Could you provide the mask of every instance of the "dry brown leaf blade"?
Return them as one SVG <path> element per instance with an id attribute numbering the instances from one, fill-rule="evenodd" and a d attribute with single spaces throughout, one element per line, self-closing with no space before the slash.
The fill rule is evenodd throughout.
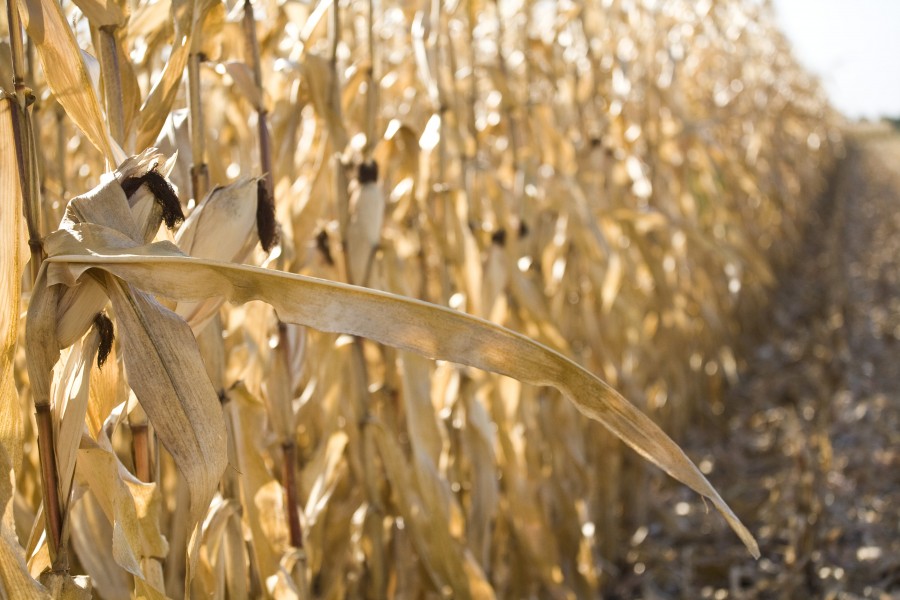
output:
<path id="1" fill-rule="evenodd" d="M 173 2 L 172 16 L 175 21 L 175 43 L 160 77 L 156 82 L 140 110 L 137 138 L 137 149 L 142 150 L 151 146 L 156 139 L 171 111 L 194 43 L 194 32 L 201 28 L 204 21 L 221 3 L 214 0 L 185 0 Z"/>
<path id="2" fill-rule="evenodd" d="M 190 52 L 189 40 L 184 37 L 180 36 L 159 79 L 154 86 L 141 108 L 139 117 L 136 148 L 139 150 L 150 147 L 155 141 L 167 118 L 175 100 L 180 82 L 187 63 Z"/>
<path id="3" fill-rule="evenodd" d="M 446 516 L 442 511 L 432 512 L 436 507 L 435 497 L 428 488 L 431 482 L 422 483 L 418 466 L 407 461 L 394 437 L 378 422 L 369 425 L 375 446 L 380 454 L 387 478 L 393 488 L 399 512 L 407 522 L 413 542 L 417 549 L 423 566 L 438 589 L 449 587 L 459 598 L 471 598 L 463 560 L 463 548 L 452 538 L 447 525 Z"/>
<path id="4" fill-rule="evenodd" d="M 106 26 L 111 26 L 118 27 L 124 25 L 127 19 L 126 12 L 113 0 L 73 0 L 73 2 L 87 17 L 93 27 L 100 28 Z"/>
<path id="5" fill-rule="evenodd" d="M 12 99 L 0 98 L 0 148 L 4 149 L 0 154 L 0 238 L 3 242 L 0 246 L 0 587 L 12 595 L 13 591 L 27 597 L 38 597 L 39 589 L 27 573 L 24 552 L 16 537 L 13 515 L 13 503 L 16 473 L 22 465 L 23 434 L 13 366 L 18 336 L 20 284 L 26 259 L 18 168 L 14 149 Z"/>
<path id="6" fill-rule="evenodd" d="M 113 529 L 97 500 L 92 493 L 86 492 L 81 495 L 71 508 L 70 521 L 72 545 L 84 570 L 91 578 L 94 589 L 104 597 L 129 597 L 132 586 L 132 577 L 118 565 L 112 554 Z"/>
<path id="7" fill-rule="evenodd" d="M 26 565 L 24 552 L 16 536 L 14 528 L 4 514 L 2 528 L 0 532 L 0 595 L 10 598 L 37 599 L 49 599 L 50 597 L 46 590 L 30 577 Z M 4 448 L 0 446 L 0 493 L 12 495 L 13 474 L 12 461 Z M 8 510 L 5 506 L 3 510 L 11 515 L 11 499 Z M 0 398 L 5 402 L 14 398 Z M 18 405 L 13 401 L 14 406 Z"/>
<path id="8" fill-rule="evenodd" d="M 83 61 L 81 51 L 58 3 L 52 0 L 18 0 L 18 5 L 29 37 L 33 42 L 40 58 L 48 85 L 69 116 L 107 160 L 115 164 L 116 160 L 105 123 L 104 114 L 100 106 L 89 72 Z"/>
<path id="9" fill-rule="evenodd" d="M 76 465 L 76 456 L 85 426 L 85 417 L 88 405 L 92 365 L 100 343 L 100 337 L 96 329 L 92 329 L 87 336 L 76 342 L 57 365 L 52 392 L 52 402 L 55 450 L 59 477 L 59 499 L 61 507 L 66 507 L 69 501 L 71 485 Z"/>
<path id="10" fill-rule="evenodd" d="M 501 326 L 447 308 L 383 292 L 293 274 L 185 257 L 172 245 L 164 242 L 131 249 L 127 255 L 105 255 L 102 246 L 89 250 L 63 230 L 56 238 L 50 262 L 70 266 L 74 277 L 91 268 L 100 268 L 153 293 L 181 301 L 221 296 L 238 303 L 261 299 L 274 307 L 282 320 L 329 332 L 344 333 L 364 337 L 405 350 L 502 374 L 528 383 L 556 387 L 582 412 L 605 425 L 639 454 L 713 502 L 755 557 L 760 553 L 754 538 L 682 450 L 651 420 L 606 383 L 557 352 Z"/>
<path id="11" fill-rule="evenodd" d="M 227 463 L 226 431 L 218 396 L 207 375 L 200 356 L 196 340 L 185 322 L 138 289 L 108 277 L 105 286 L 112 302 L 117 319 L 118 334 L 125 363 L 126 377 L 153 425 L 161 442 L 169 452 L 184 475 L 191 491 L 190 510 L 192 522 L 197 522 L 205 513 Z"/>
<path id="12" fill-rule="evenodd" d="M 124 473 L 117 458 L 110 448 L 101 444 L 84 446 L 79 452 L 76 473 L 77 481 L 79 485 L 90 490 L 112 527 L 112 556 L 117 564 L 126 571 L 137 577 L 143 577 L 140 562 L 142 543 L 135 502 L 123 478 Z"/>

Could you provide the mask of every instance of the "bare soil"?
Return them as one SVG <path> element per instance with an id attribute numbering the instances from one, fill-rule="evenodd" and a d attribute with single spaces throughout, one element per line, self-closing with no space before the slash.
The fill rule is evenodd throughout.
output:
<path id="1" fill-rule="evenodd" d="M 659 522 L 636 532 L 629 555 L 628 576 L 618 577 L 610 598 L 781 598 L 900 599 L 900 135 L 884 127 L 857 128 L 846 132 L 846 153 L 834 172 L 829 192 L 819 200 L 794 264 L 783 270 L 762 327 L 745 335 L 744 366 L 740 384 L 730 391 L 719 426 L 705 427 L 681 442 L 760 541 L 762 558 L 756 562 L 713 514 L 691 492 L 661 483 L 653 516 Z"/>

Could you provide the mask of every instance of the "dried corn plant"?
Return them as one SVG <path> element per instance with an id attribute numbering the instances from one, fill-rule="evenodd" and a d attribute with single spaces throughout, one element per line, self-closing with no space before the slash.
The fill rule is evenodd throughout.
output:
<path id="1" fill-rule="evenodd" d="M 625 536 L 647 518 L 648 471 L 618 441 L 712 501 L 753 554 L 757 545 L 706 479 L 662 430 L 685 436 L 693 417 L 720 410 L 722 385 L 736 377 L 735 337 L 764 300 L 774 269 L 789 253 L 836 141 L 819 87 L 795 66 L 765 7 L 755 0 L 558 2 L 548 0 L 434 1 L 160 0 L 153 2 L 24 0 L 8 6 L 0 58 L 0 170 L 2 394 L 0 589 L 10 597 L 376 597 L 596 597 L 623 557 Z"/>

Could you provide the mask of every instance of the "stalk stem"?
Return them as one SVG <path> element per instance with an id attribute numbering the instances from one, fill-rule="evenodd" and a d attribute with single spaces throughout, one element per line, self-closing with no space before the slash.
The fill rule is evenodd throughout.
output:
<path id="1" fill-rule="evenodd" d="M 282 467 L 282 478 L 288 520 L 290 545 L 299 549 L 303 549 L 303 539 L 297 504 L 298 499 L 295 473 L 296 463 L 296 446 L 294 440 L 287 440 L 282 443 L 283 456 Z"/>
<path id="2" fill-rule="evenodd" d="M 374 38 L 375 27 L 374 20 L 374 0 L 368 0 L 368 51 L 370 63 L 367 71 L 366 110 L 366 122 L 365 127 L 366 139 L 363 151 L 363 163 L 372 162 L 376 144 L 375 140 L 377 125 L 378 101 L 378 90 L 375 79 L 375 64 L 376 60 Z"/>
<path id="3" fill-rule="evenodd" d="M 99 28 L 98 33 L 100 44 L 99 50 L 107 118 L 110 133 L 113 139 L 120 145 L 124 145 L 125 130 L 124 123 L 123 95 L 116 37 L 117 25 L 107 25 Z"/>
<path id="4" fill-rule="evenodd" d="M 271 141 L 267 123 L 267 111 L 265 105 L 259 44 L 256 31 L 256 24 L 251 0 L 244 1 L 243 25 L 247 49 L 250 55 L 250 65 L 253 73 L 254 81 L 258 91 L 258 102 L 256 107 L 259 143 L 260 167 L 263 175 L 264 193 L 258 199 L 257 215 L 258 227 L 264 214 L 271 217 L 273 230 L 268 237 L 260 228 L 260 237 L 263 247 L 266 251 L 270 250 L 274 242 L 274 178 L 271 148 Z"/>
<path id="5" fill-rule="evenodd" d="M 22 27 L 16 3 L 11 0 L 7 0 L 7 13 L 10 36 L 10 48 L 12 64 L 14 90 L 21 107 L 25 107 L 25 97 L 27 93 L 27 89 L 24 83 L 25 63 L 25 53 L 22 32 Z"/>
<path id="6" fill-rule="evenodd" d="M 29 108 L 35 97 L 24 83 L 25 57 L 21 23 L 16 1 L 7 0 L 7 9 L 15 101 L 11 101 L 13 132 L 16 156 L 18 164 L 24 214 L 29 238 L 28 243 L 31 253 L 31 284 L 36 281 L 43 258 L 43 249 L 40 230 L 41 217 L 36 154 Z M 45 508 L 45 525 L 49 539 L 48 546 L 53 569 L 57 571 L 68 571 L 67 552 L 61 546 L 63 531 L 63 519 L 60 505 L 58 484 L 59 480 L 55 449 L 51 408 L 49 402 L 35 403 L 38 447 L 41 471 L 43 504 Z"/>
<path id="7" fill-rule="evenodd" d="M 151 458 L 149 425 L 145 423 L 133 423 L 130 425 L 133 441 L 133 447 L 135 470 L 136 477 L 142 481 L 148 483 L 153 481 L 153 471 L 151 465 Z"/>
<path id="8" fill-rule="evenodd" d="M 188 61 L 189 118 L 190 124 L 193 163 L 191 167 L 191 182 L 194 201 L 199 204 L 205 196 L 209 188 L 209 177 L 208 168 L 205 158 L 206 153 L 205 124 L 203 114 L 200 79 L 200 67 L 203 57 L 201 53 L 191 52 Z"/>
<path id="9" fill-rule="evenodd" d="M 299 517 L 299 509 L 300 503 L 297 489 L 295 472 L 296 466 L 296 444 L 293 438 L 289 436 L 281 440 L 283 452 L 282 473 L 282 484 L 284 492 L 284 498 L 286 517 L 289 527 L 289 538 L 291 546 L 298 548 L 303 548 L 303 540 L 302 529 Z M 275 360 L 284 361 L 285 369 L 290 363 L 290 348 L 287 327 L 283 322 L 278 322 L 278 344 L 275 350 Z"/>
<path id="10" fill-rule="evenodd" d="M 61 204 L 65 203 L 67 192 L 66 159 L 66 148 L 68 140 L 66 136 L 65 121 L 65 113 L 60 105 L 56 103 L 54 109 L 54 117 L 56 125 L 56 156 L 55 158 L 58 181 L 58 187 L 57 194 Z M 44 230 L 51 230 L 59 220 L 57 215 L 52 210 L 48 210 L 43 213 L 44 220 L 43 222 Z"/>
<path id="11" fill-rule="evenodd" d="M 247 46 L 249 52 L 254 81 L 259 92 L 259 100 L 256 107 L 258 122 L 260 161 L 261 169 L 265 179 L 270 201 L 274 192 L 274 182 L 272 170 L 271 143 L 267 125 L 267 111 L 265 107 L 259 43 L 256 31 L 256 24 L 251 1 L 245 0 L 244 4 L 243 23 Z"/>
<path id="12" fill-rule="evenodd" d="M 331 8 L 331 21 L 329 22 L 330 64 L 331 79 L 328 91 L 328 102 L 331 114 L 326 121 L 332 144 L 335 194 L 342 245 L 345 254 L 348 248 L 347 232 L 350 219 L 350 200 L 348 187 L 349 183 L 346 165 L 343 160 L 343 153 L 348 143 L 347 132 L 343 124 L 342 110 L 341 83 L 338 52 L 341 36 L 341 19 L 339 1 L 333 0 Z"/>
<path id="13" fill-rule="evenodd" d="M 7 13 L 10 36 L 10 47 L 15 100 L 12 104 L 12 119 L 16 156 L 19 170 L 20 186 L 23 197 L 23 210 L 29 237 L 28 242 L 31 254 L 31 283 L 36 280 L 43 258 L 43 250 L 41 238 L 41 209 L 37 162 L 29 108 L 34 100 L 33 93 L 24 83 L 25 63 L 25 52 L 22 33 L 22 27 L 17 5 L 14 0 L 7 0 Z"/>
<path id="14" fill-rule="evenodd" d="M 58 480 L 58 472 L 53 431 L 51 407 L 49 403 L 42 403 L 35 406 L 38 435 L 38 446 L 42 478 L 43 482 L 42 493 L 45 510 L 45 521 L 48 532 L 50 556 L 54 571 L 68 571 L 67 554 L 61 545 L 63 522 L 59 499 Z"/>

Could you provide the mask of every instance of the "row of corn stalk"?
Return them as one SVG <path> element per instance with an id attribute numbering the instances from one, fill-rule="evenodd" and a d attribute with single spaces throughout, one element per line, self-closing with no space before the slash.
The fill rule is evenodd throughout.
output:
<path id="1" fill-rule="evenodd" d="M 0 468 L 10 475 L 0 487 L 0 588 L 14 597 L 184 597 L 543 597 L 596 596 L 626 559 L 627 539 L 647 518 L 652 475 L 619 441 L 713 501 L 754 553 L 756 545 L 705 478 L 645 414 L 679 437 L 695 416 L 721 412 L 721 388 L 737 375 L 736 337 L 765 298 L 774 268 L 788 257 L 836 142 L 824 96 L 793 61 L 765 6 L 753 0 L 558 2 L 547 0 L 352 2 L 161 0 L 153 2 L 25 0 L 9 4 L 0 47 L 0 208 L 2 212 Z"/>

